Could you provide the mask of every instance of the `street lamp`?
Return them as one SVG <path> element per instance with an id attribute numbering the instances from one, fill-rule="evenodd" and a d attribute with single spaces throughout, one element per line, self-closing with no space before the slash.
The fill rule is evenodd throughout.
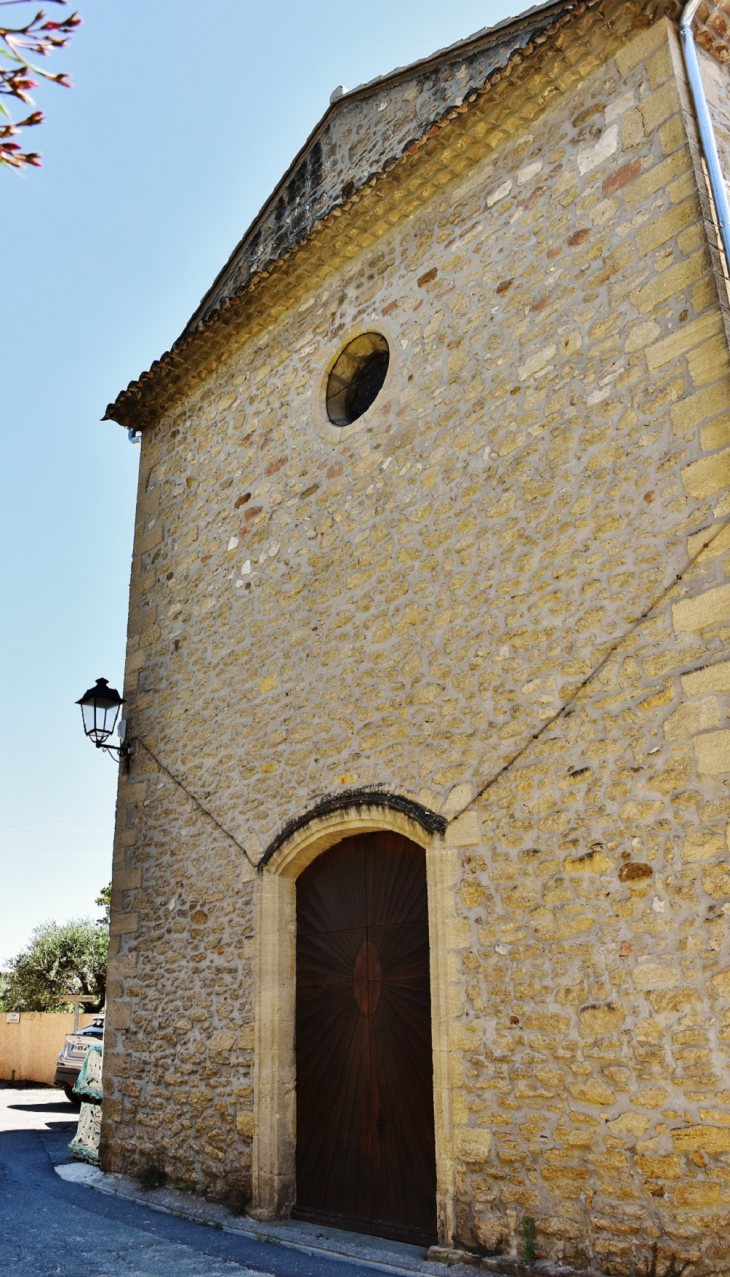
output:
<path id="1" fill-rule="evenodd" d="M 116 689 L 109 687 L 107 679 L 98 678 L 94 687 L 88 689 L 76 703 L 80 705 L 85 734 L 96 746 L 119 760 L 125 759 L 128 766 L 129 748 L 124 742 L 125 720 L 120 720 L 118 733 L 121 742 L 119 746 L 110 744 L 109 739 L 114 729 L 118 715 L 124 700 Z"/>

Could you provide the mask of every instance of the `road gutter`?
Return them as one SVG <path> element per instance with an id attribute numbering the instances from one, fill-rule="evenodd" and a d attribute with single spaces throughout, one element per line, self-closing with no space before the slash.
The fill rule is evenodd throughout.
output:
<path id="1" fill-rule="evenodd" d="M 208 1201 L 168 1186 L 145 1192 L 130 1177 L 102 1172 L 84 1163 L 72 1162 L 54 1166 L 56 1173 L 65 1181 L 137 1204 L 149 1210 L 171 1215 L 259 1242 L 266 1242 L 312 1255 L 326 1257 L 354 1265 L 364 1266 L 400 1277 L 444 1277 L 445 1263 L 427 1260 L 425 1249 L 405 1244 L 289 1220 L 260 1222 L 248 1216 L 234 1216 L 224 1205 Z M 450 1277 L 474 1277 L 474 1269 L 464 1264 L 449 1264 Z"/>

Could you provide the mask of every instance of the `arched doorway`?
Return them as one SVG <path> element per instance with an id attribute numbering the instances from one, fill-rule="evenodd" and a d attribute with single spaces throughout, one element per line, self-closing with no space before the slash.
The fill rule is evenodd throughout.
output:
<path id="1" fill-rule="evenodd" d="M 400 834 L 382 831 L 347 837 L 314 860 L 297 879 L 296 1023 L 297 1133 L 295 1216 L 347 1228 L 427 1244 L 436 1241 L 436 1191 L 428 917 L 425 850 Z"/>

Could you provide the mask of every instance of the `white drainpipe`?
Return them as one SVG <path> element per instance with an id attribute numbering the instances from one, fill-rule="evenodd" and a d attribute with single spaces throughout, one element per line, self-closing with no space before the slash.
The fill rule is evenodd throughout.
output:
<path id="1" fill-rule="evenodd" d="M 689 0 L 682 12 L 679 28 L 685 64 L 695 109 L 701 144 L 707 168 L 725 259 L 726 272 L 730 271 L 730 207 L 716 143 L 715 135 L 704 89 L 692 28 L 693 20 L 702 0 Z"/>

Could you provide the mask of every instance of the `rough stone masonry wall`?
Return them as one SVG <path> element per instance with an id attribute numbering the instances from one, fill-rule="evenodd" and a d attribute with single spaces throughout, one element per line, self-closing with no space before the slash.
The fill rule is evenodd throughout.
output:
<path id="1" fill-rule="evenodd" d="M 395 789 L 455 818 L 444 839 L 454 881 L 450 987 L 458 1242 L 514 1250 L 524 1215 L 536 1219 L 538 1254 L 630 1273 L 652 1245 L 720 1272 L 730 1257 L 730 954 L 727 941 L 730 738 L 728 719 L 730 388 L 727 341 L 690 144 L 680 59 L 672 29 L 661 20 L 574 87 L 525 131 L 500 116 L 505 143 L 409 218 L 372 236 L 372 247 L 292 304 L 267 332 L 232 344 L 228 359 L 143 438 L 126 682 L 130 727 L 257 859 L 278 831 L 319 797 L 370 784 Z M 252 1083 L 253 901 L 257 877 L 240 853 L 139 745 L 130 777 L 121 777 L 115 859 L 104 1113 L 105 1166 L 130 1171 L 155 1158 L 177 1177 L 218 1196 L 248 1179 L 254 1118 Z M 337 436 L 321 415 L 325 374 L 348 335 L 374 326 L 389 338 L 392 364 L 381 397 L 358 425 Z"/>

